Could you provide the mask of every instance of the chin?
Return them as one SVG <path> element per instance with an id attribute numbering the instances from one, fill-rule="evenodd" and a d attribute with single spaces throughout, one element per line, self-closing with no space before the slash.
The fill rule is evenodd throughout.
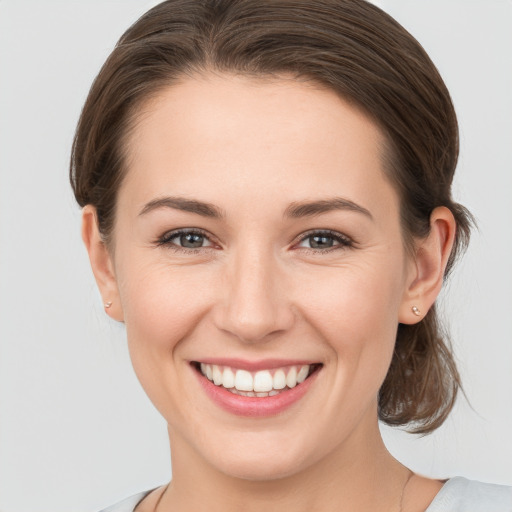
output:
<path id="1" fill-rule="evenodd" d="M 309 465 L 315 462 L 313 453 L 307 456 L 308 450 L 304 443 L 286 443 L 279 439 L 261 439 L 268 436 L 255 434 L 254 440 L 248 439 L 242 443 L 234 442 L 223 444 L 223 448 L 210 455 L 210 464 L 223 474 L 236 478 L 251 481 L 265 481 L 276 480 L 289 477 L 304 470 Z"/>
<path id="2" fill-rule="evenodd" d="M 269 459 L 261 460 L 261 457 L 244 457 L 239 457 L 235 460 L 229 460 L 223 461 L 222 467 L 217 468 L 222 472 L 231 477 L 244 480 L 258 482 L 278 480 L 291 476 L 301 471 L 302 467 L 297 462 L 284 459 L 278 456 L 269 461 Z"/>

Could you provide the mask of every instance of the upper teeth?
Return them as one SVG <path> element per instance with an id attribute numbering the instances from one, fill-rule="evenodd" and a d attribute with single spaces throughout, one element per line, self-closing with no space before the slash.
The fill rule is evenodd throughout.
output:
<path id="1" fill-rule="evenodd" d="M 200 363 L 201 372 L 216 385 L 220 385 L 228 389 L 234 389 L 244 392 L 270 392 L 273 390 L 283 390 L 285 387 L 292 388 L 301 383 L 306 379 L 310 371 L 310 365 L 293 366 L 254 372 L 223 366 Z"/>

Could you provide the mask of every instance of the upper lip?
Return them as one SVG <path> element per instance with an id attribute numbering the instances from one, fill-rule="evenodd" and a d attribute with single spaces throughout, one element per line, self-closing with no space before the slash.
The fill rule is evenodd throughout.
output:
<path id="1" fill-rule="evenodd" d="M 297 366 L 319 364 L 319 361 L 295 359 L 271 359 L 249 360 L 237 358 L 228 358 L 209 357 L 198 359 L 192 362 L 208 364 L 220 366 L 226 366 L 253 372 L 261 370 L 272 369 L 290 366 Z"/>

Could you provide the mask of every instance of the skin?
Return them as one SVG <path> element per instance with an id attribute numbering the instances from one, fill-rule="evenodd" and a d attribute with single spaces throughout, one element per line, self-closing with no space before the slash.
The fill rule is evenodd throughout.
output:
<path id="1" fill-rule="evenodd" d="M 127 173 L 119 191 L 112 245 L 106 247 L 98 232 L 94 207 L 84 207 L 83 236 L 103 299 L 112 302 L 107 314 L 125 323 L 132 364 L 144 389 L 168 423 L 173 471 L 173 484 L 152 493 L 136 510 L 204 511 L 248 510 L 399 511 L 401 493 L 410 473 L 387 452 L 380 435 L 377 420 L 377 394 L 391 361 L 398 323 L 414 323 L 422 320 L 410 310 L 415 304 L 424 316 L 440 291 L 444 268 L 453 243 L 455 223 L 449 210 L 437 207 L 432 214 L 430 236 L 417 242 L 414 256 L 405 250 L 399 218 L 399 196 L 382 171 L 384 136 L 370 119 L 329 90 L 285 77 L 271 80 L 212 74 L 183 79 L 145 104 L 127 143 Z M 305 397 L 282 413 L 267 419 L 234 416 L 213 404 L 202 389 L 189 363 L 218 355 L 245 359 L 298 358 L 324 364 Z M 406 487 L 403 511 L 424 510 L 443 484 L 414 476 Z M 170 195 L 213 204 L 224 216 L 215 218 L 164 206 L 140 214 L 149 203 Z M 298 218 L 284 215 L 295 203 L 328 200 L 335 197 L 350 201 L 367 211 L 343 208 Z M 161 244 L 164 234 L 189 227 L 205 231 L 204 245 L 197 249 L 178 248 L 179 236 Z M 349 243 L 333 241 L 333 247 L 311 248 L 311 230 L 332 230 Z"/>

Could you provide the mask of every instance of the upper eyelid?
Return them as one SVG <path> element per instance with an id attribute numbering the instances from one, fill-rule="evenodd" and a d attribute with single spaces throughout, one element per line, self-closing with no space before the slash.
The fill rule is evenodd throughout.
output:
<path id="1" fill-rule="evenodd" d="M 348 242 L 353 242 L 352 238 L 340 232 L 332 230 L 326 229 L 313 229 L 301 234 L 295 238 L 294 243 L 300 242 L 310 237 L 315 235 L 319 235 L 330 236 L 334 238 L 338 238 Z"/>
<path id="2" fill-rule="evenodd" d="M 200 228 L 178 228 L 176 229 L 167 231 L 158 237 L 156 241 L 158 245 L 162 245 L 171 241 L 175 237 L 182 234 L 189 233 L 202 235 L 206 238 L 213 244 L 217 243 L 215 237 L 208 232 Z"/>

